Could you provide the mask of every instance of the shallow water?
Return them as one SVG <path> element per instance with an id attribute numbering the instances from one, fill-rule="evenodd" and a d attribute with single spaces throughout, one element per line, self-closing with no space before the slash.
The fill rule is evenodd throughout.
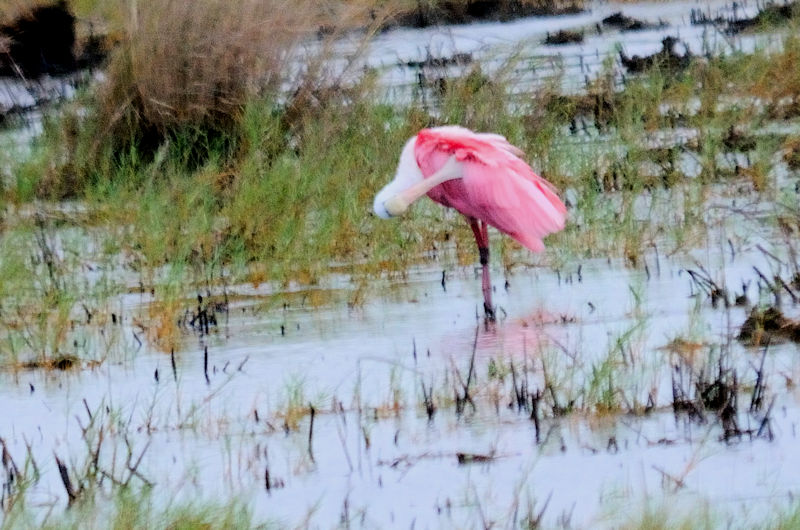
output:
<path id="1" fill-rule="evenodd" d="M 713 308 L 686 272 L 704 267 L 715 281 L 737 295 L 748 281 L 749 303 L 768 302 L 772 296 L 759 290 L 755 268 L 786 274 L 757 244 L 779 254 L 781 245 L 764 229 L 770 212 L 751 197 L 728 188 L 707 203 L 708 245 L 692 252 L 648 252 L 634 270 L 615 260 L 570 260 L 560 272 L 546 266 L 547 257 L 507 275 L 494 267 L 494 296 L 502 318 L 493 326 L 482 323 L 480 280 L 473 267 L 455 268 L 446 260 L 413 270 L 404 281 L 377 280 L 363 304 L 349 305 L 357 288 L 347 277 L 332 276 L 320 287 L 282 292 L 270 286 L 237 285 L 227 288 L 231 303 L 207 336 L 184 327 L 173 370 L 170 355 L 148 344 L 137 321 L 153 304 L 149 294 L 126 294 L 110 304 L 122 323 L 97 323 L 94 362 L 66 372 L 36 370 L 0 371 L 0 435 L 19 466 L 29 445 L 43 476 L 30 492 L 39 515 L 67 506 L 53 453 L 68 461 L 71 469 L 80 468 L 88 455 L 81 426 L 102 425 L 105 438 L 100 465 L 122 472 L 127 438 L 135 458 L 144 451 L 139 471 L 164 498 L 244 499 L 253 507 L 256 517 L 298 526 L 425 527 L 511 527 L 543 509 L 545 526 L 608 527 L 641 514 L 648 503 L 689 510 L 707 501 L 736 527 L 746 527 L 793 503 L 800 487 L 795 472 L 800 461 L 796 433 L 800 410 L 793 383 L 800 375 L 796 343 L 773 344 L 764 358 L 773 440 L 748 435 L 727 442 L 713 413 L 705 424 L 672 414 L 671 364 L 677 359 L 667 346 L 677 337 L 696 342 L 702 356 L 727 348 L 745 390 L 754 383 L 762 349 L 745 348 L 733 339 L 749 311 L 745 307 Z M 501 62 L 522 45 L 537 69 L 519 73 L 523 82 L 536 81 L 527 75 L 566 63 L 577 85 L 621 42 L 630 55 L 656 52 L 664 35 L 679 33 L 695 53 L 725 44 L 707 27 L 686 26 L 690 7 L 721 10 L 725 3 L 599 4 L 583 15 L 421 30 L 393 30 L 377 38 L 367 63 L 383 69 L 382 83 L 401 91 L 414 85 L 413 72 L 393 64 L 465 51 Z M 491 377 L 492 363 L 502 371 L 513 364 L 535 390 L 543 390 L 545 363 L 563 401 L 574 397 L 579 412 L 562 417 L 543 409 L 539 434 L 528 413 L 511 406 L 510 376 Z M 619 367 L 622 406 L 655 400 L 649 415 L 580 410 L 589 397 L 586 383 L 618 349 L 631 366 Z M 645 32 L 590 34 L 595 22 L 618 10 L 638 18 L 668 21 L 673 27 Z M 637 200 L 636 218 L 671 217 L 677 195 L 659 198 L 657 192 Z M 587 26 L 586 43 L 557 49 L 539 44 L 546 31 Z M 452 402 L 475 352 L 475 407 L 458 414 Z M 747 414 L 748 391 L 741 391 L 740 428 L 757 430 L 764 413 Z M 432 388 L 437 411 L 429 421 L 423 405 L 422 386 Z M 746 50 L 769 37 L 749 36 L 732 40 Z M 458 453 L 485 456 L 487 461 L 459 463 Z M 308 404 L 317 409 L 310 445 Z M 696 160 L 680 162 L 689 176 L 697 174 Z M 795 185 L 785 174 L 776 181 L 788 190 Z M 782 309 L 792 318 L 800 314 L 788 301 Z M 86 275 L 90 281 L 105 274 L 101 266 Z M 272 488 L 264 488 L 268 469 Z M 208 348 L 208 377 L 203 367 Z"/>
<path id="2" fill-rule="evenodd" d="M 625 73 L 619 61 L 619 51 L 623 50 L 629 57 L 650 55 L 662 49 L 662 39 L 668 36 L 678 37 L 683 44 L 678 46 L 676 51 L 682 54 L 687 50 L 695 55 L 727 53 L 733 50 L 751 52 L 757 48 L 774 47 L 780 44 L 780 34 L 747 33 L 738 35 L 727 35 L 713 25 L 690 25 L 690 13 L 694 9 L 712 17 L 734 18 L 733 4 L 724 0 L 707 1 L 615 3 L 611 2 L 590 2 L 586 11 L 576 15 L 524 18 L 509 22 L 486 22 L 455 26 L 444 26 L 419 29 L 395 29 L 379 35 L 371 43 L 363 65 L 378 70 L 388 98 L 394 101 L 409 101 L 419 97 L 419 75 L 424 76 L 431 84 L 439 77 L 448 77 L 470 69 L 471 65 L 439 67 L 408 68 L 405 64 L 430 58 L 449 58 L 457 54 L 469 54 L 490 78 L 513 64 L 513 73 L 503 79 L 510 82 L 513 92 L 525 94 L 558 78 L 562 90 L 569 93 L 580 91 L 588 79 L 593 79 L 604 69 L 608 58 L 620 83 Z M 617 12 L 648 23 L 663 23 L 663 27 L 638 31 L 621 31 L 606 27 L 599 33 L 597 29 L 603 19 Z M 584 40 L 581 44 L 551 45 L 542 44 L 547 35 L 562 30 L 584 32 Z M 754 16 L 760 8 L 753 2 L 737 2 L 736 17 L 740 19 Z M 357 48 L 358 36 L 350 45 L 341 45 L 340 54 L 346 56 Z"/>
<path id="3" fill-rule="evenodd" d="M 744 384 L 753 384 L 759 352 L 729 341 L 747 315 L 745 308 L 713 309 L 705 296 L 697 296 L 685 269 L 704 265 L 718 281 L 733 288 L 754 277 L 753 266 L 770 271 L 766 256 L 752 247 L 761 239 L 732 229 L 725 235 L 738 241 L 735 254 L 705 249 L 681 260 L 647 255 L 648 271 L 627 269 L 617 262 L 592 259 L 559 273 L 543 268 L 523 269 L 506 278 L 495 269 L 495 300 L 504 316 L 492 327 L 476 318 L 481 286 L 472 268 L 448 270 L 444 289 L 440 269 L 418 268 L 402 285 L 386 281 L 362 307 L 347 307 L 350 286 L 333 286 L 321 307 L 310 306 L 310 292 L 287 293 L 283 308 L 263 309 L 256 287 L 232 286 L 230 311 L 208 337 L 184 331 L 184 346 L 176 355 L 175 382 L 169 355 L 143 347 L 129 357 L 67 372 L 23 371 L 0 374 L 0 432 L 15 460 L 23 462 L 28 442 L 44 475 L 31 494 L 44 505 L 66 505 L 52 453 L 79 464 L 86 455 L 80 427 L 94 420 L 110 427 L 102 454 L 110 466 L 115 446 L 124 455 L 123 437 L 129 438 L 135 455 L 146 449 L 139 471 L 160 490 L 184 499 L 238 497 L 252 501 L 257 517 L 302 525 L 307 515 L 312 526 L 328 526 L 346 516 L 359 526 L 479 527 L 482 518 L 508 527 L 550 498 L 544 517 L 548 527 L 566 518 L 577 527 L 596 527 L 636 516 L 624 507 L 663 499 L 689 507 L 704 499 L 740 522 L 761 520 L 799 491 L 795 471 L 800 459 L 795 438 L 800 406 L 785 381 L 798 378 L 797 346 L 790 343 L 771 346 L 765 365 L 770 392 L 777 397 L 772 420 L 774 440 L 720 442 L 721 428 L 715 420 L 701 425 L 671 414 L 670 355 L 663 347 L 679 335 L 729 347 Z M 652 390 L 657 410 L 648 416 L 576 414 L 557 419 L 545 413 L 538 445 L 534 425 L 526 413 L 507 407 L 513 396 L 486 372 L 491 361 L 526 366 L 532 387 L 540 383 L 542 358 L 565 370 L 555 376 L 565 388 L 581 386 L 599 361 L 632 329 L 627 351 L 639 368 L 627 374 L 639 382 L 625 387 L 643 404 Z M 475 344 L 476 409 L 457 414 L 450 404 L 456 372 L 465 378 Z M 123 324 L 108 333 L 135 350 L 132 320 L 149 302 L 143 295 L 127 295 L 122 301 Z M 313 404 L 318 411 L 309 454 L 309 415 L 301 416 L 297 429 L 284 432 L 282 415 L 293 392 L 297 408 Z M 438 410 L 429 422 L 421 405 L 420 384 L 432 385 Z M 494 456 L 491 461 L 459 465 L 457 453 Z M 269 493 L 263 485 L 266 468 L 274 484 Z M 208 347 L 208 383 L 204 374 L 203 348 Z M 759 419 L 742 414 L 743 429 Z"/>
<path id="4" fill-rule="evenodd" d="M 343 78 L 360 79 L 365 70 L 376 70 L 385 99 L 398 104 L 420 99 L 435 100 L 436 79 L 454 77 L 470 70 L 473 64 L 480 64 L 482 72 L 491 78 L 501 74 L 513 93 L 524 97 L 533 91 L 556 80 L 565 93 L 581 92 L 587 82 L 605 69 L 609 58 L 617 81 L 622 84 L 625 73 L 618 58 L 620 49 L 630 57 L 650 55 L 662 49 L 662 39 L 668 36 L 678 37 L 683 44 L 678 46 L 679 54 L 687 50 L 696 55 L 727 53 L 733 50 L 751 52 L 757 48 L 779 47 L 782 37 L 779 32 L 727 35 L 716 25 L 691 25 L 690 12 L 695 9 L 712 18 L 741 19 L 754 16 L 761 6 L 754 1 L 734 2 L 722 0 L 618 3 L 595 0 L 587 3 L 587 11 L 572 15 L 523 18 L 507 22 L 484 22 L 461 25 L 393 29 L 375 36 L 364 51 L 363 37 L 358 31 L 344 37 L 335 44 L 335 58 L 327 62 L 330 72 L 347 72 Z M 41 129 L 40 104 L 74 97 L 76 84 L 103 81 L 103 74 L 81 72 L 70 76 L 52 78 L 46 75 L 35 82 L 6 78 L 0 79 L 0 114 L 12 111 L 21 113 L 36 135 Z M 661 23 L 663 27 L 638 31 L 622 31 L 606 27 L 599 31 L 602 19 L 618 12 L 651 24 Z M 560 30 L 583 31 L 584 40 L 581 44 L 543 45 L 545 37 Z M 447 59 L 458 54 L 469 55 L 470 63 L 443 67 L 409 67 L 408 63 L 432 58 Z M 303 57 L 321 52 L 319 43 L 305 43 L 299 53 L 300 61 L 294 65 L 296 76 L 303 72 Z"/>

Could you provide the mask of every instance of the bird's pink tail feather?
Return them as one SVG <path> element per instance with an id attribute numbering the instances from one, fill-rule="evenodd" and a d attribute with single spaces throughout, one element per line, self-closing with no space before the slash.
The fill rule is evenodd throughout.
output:
<path id="1" fill-rule="evenodd" d="M 415 158 L 425 177 L 429 176 L 439 169 L 450 156 L 455 156 L 462 164 L 464 175 L 462 179 L 445 183 L 431 190 L 428 194 L 433 200 L 455 208 L 466 216 L 481 219 L 509 235 L 534 252 L 538 252 L 544 249 L 542 238 L 563 228 L 566 220 L 566 208 L 549 182 L 535 174 L 528 164 L 518 157 L 523 153 L 500 135 L 483 133 L 479 135 L 461 127 L 441 127 L 420 131 L 415 144 Z"/>

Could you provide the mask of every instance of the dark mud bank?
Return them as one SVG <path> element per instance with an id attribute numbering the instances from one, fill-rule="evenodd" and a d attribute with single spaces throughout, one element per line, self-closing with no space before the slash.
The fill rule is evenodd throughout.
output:
<path id="1" fill-rule="evenodd" d="M 406 27 L 421 28 L 439 25 L 462 24 L 483 21 L 507 21 L 530 16 L 545 16 L 574 14 L 584 11 L 584 2 L 580 0 L 536 1 L 526 0 L 479 0 L 465 1 L 445 1 L 437 5 L 431 5 L 425 2 L 418 2 L 415 9 L 399 13 L 388 20 L 383 29 Z"/>
<path id="2" fill-rule="evenodd" d="M 106 44 L 104 38 L 92 35 L 80 40 L 76 36 L 76 19 L 64 1 L 55 4 L 36 7 L 26 12 L 18 18 L 0 26 L 0 76 L 34 78 L 44 75 L 60 75 L 70 73 L 99 64 L 106 57 Z"/>

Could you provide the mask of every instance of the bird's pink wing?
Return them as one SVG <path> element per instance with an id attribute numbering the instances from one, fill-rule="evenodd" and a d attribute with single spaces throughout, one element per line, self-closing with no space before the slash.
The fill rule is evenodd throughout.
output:
<path id="1" fill-rule="evenodd" d="M 463 178 L 446 182 L 432 189 L 428 194 L 433 200 L 456 209 L 466 216 L 480 219 L 509 235 L 533 251 L 543 251 L 542 238 L 563 228 L 566 220 L 566 208 L 549 182 L 535 174 L 531 168 L 519 157 L 522 153 L 502 136 L 494 134 L 479 134 L 460 127 L 440 127 L 421 131 L 418 135 L 415 145 L 415 156 L 424 176 L 427 177 L 434 173 L 452 156 L 462 163 Z"/>

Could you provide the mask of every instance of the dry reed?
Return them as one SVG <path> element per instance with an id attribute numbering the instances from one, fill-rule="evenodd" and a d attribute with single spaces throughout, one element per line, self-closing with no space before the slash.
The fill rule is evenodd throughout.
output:
<path id="1" fill-rule="evenodd" d="M 119 134 L 121 126 L 136 134 L 155 134 L 162 138 L 168 131 L 187 126 L 220 130 L 234 122 L 247 98 L 257 92 L 279 86 L 287 71 L 287 63 L 294 45 L 311 30 L 305 16 L 312 4 L 305 0 L 290 2 L 283 0 L 242 0 L 235 9 L 225 0 L 202 0 L 195 2 L 168 0 L 164 2 L 132 2 L 124 36 L 109 65 L 107 82 L 100 94 L 99 124 L 113 134 Z"/>

